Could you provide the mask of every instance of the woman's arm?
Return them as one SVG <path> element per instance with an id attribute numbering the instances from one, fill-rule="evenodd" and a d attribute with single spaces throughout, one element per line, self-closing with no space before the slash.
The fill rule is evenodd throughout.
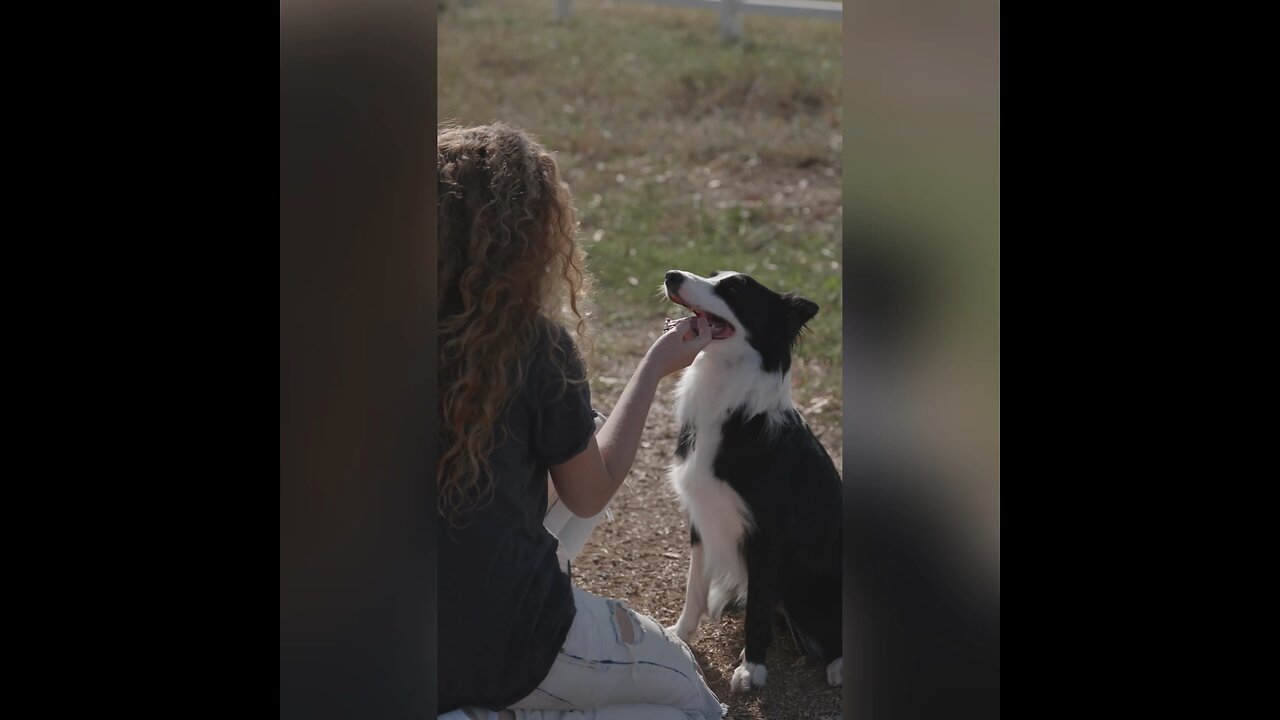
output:
<path id="1" fill-rule="evenodd" d="M 624 389 L 614 410 L 583 452 L 563 464 L 551 467 L 551 477 L 557 494 L 569 510 L 580 517 L 590 517 L 600 512 L 613 496 L 627 475 L 633 463 L 648 414 L 660 380 L 690 364 L 697 355 L 711 340 L 710 330 L 704 317 L 683 320 L 658 339 L 646 354 Z"/>

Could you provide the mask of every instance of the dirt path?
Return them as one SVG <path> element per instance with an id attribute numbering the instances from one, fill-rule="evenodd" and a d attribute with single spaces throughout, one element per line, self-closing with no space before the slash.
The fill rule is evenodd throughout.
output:
<path id="1" fill-rule="evenodd" d="M 666 466 L 675 446 L 678 429 L 673 414 L 674 377 L 663 380 L 651 410 L 642 443 L 628 481 L 611 504 L 615 519 L 602 521 L 575 564 L 575 583 L 596 594 L 624 599 L 636 610 L 651 616 L 664 626 L 673 624 L 682 610 L 689 560 L 688 526 L 666 477 Z M 740 609 L 715 622 L 705 618 L 692 648 L 712 689 L 730 708 L 729 717 L 738 720 L 834 719 L 841 717 L 841 691 L 827 686 L 823 664 L 800 657 L 785 630 L 776 627 L 767 665 L 769 672 L 767 687 L 753 694 L 731 694 L 728 684 L 743 646 L 743 621 Z M 642 355 L 661 329 L 660 321 L 650 328 L 634 323 L 592 326 L 596 348 L 610 348 L 607 356 L 599 349 L 591 359 L 593 404 L 608 415 Z M 833 425 L 827 412 L 806 416 L 838 467 L 842 467 L 842 440 L 838 425 L 840 414 L 836 409 Z M 796 406 L 805 406 L 797 391 Z"/>

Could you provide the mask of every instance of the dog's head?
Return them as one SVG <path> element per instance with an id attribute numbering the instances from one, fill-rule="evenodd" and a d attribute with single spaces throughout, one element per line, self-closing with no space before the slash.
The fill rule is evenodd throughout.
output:
<path id="1" fill-rule="evenodd" d="M 706 278 L 682 270 L 673 270 L 666 273 L 663 289 L 668 299 L 706 317 L 712 328 L 713 341 L 704 352 L 720 355 L 758 353 L 763 371 L 785 373 L 790 369 L 791 351 L 806 323 L 815 316 L 819 308 L 814 302 L 791 293 L 780 294 L 764 286 L 749 276 L 735 272 L 719 271 Z"/>

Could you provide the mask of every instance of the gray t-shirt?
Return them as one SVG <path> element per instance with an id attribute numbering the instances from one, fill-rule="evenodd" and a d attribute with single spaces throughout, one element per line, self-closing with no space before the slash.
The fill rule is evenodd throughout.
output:
<path id="1" fill-rule="evenodd" d="M 508 435 L 498 434 L 499 445 L 490 456 L 495 482 L 492 503 L 467 515 L 465 528 L 451 528 L 443 517 L 439 522 L 437 649 L 439 714 L 470 704 L 498 710 L 529 695 L 547 675 L 571 625 L 575 612 L 569 576 L 559 569 L 555 539 L 542 524 L 547 510 L 547 468 L 565 462 L 585 450 L 595 429 L 584 367 L 569 333 L 558 325 L 549 328 L 530 356 L 527 377 L 504 416 Z M 580 378 L 584 381 L 563 386 L 559 370 L 548 360 L 547 343 L 551 341 L 570 378 Z"/>

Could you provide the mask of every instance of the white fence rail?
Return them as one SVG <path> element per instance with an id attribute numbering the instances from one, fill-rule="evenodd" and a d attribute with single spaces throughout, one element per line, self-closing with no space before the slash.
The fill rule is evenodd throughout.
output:
<path id="1" fill-rule="evenodd" d="M 630 0 L 628 1 L 718 10 L 720 17 L 720 28 L 722 37 L 727 40 L 736 40 L 742 36 L 742 14 L 754 14 L 831 19 L 838 21 L 842 19 L 842 3 L 823 0 Z M 555 19 L 566 20 L 571 16 L 570 0 L 555 0 Z"/>

